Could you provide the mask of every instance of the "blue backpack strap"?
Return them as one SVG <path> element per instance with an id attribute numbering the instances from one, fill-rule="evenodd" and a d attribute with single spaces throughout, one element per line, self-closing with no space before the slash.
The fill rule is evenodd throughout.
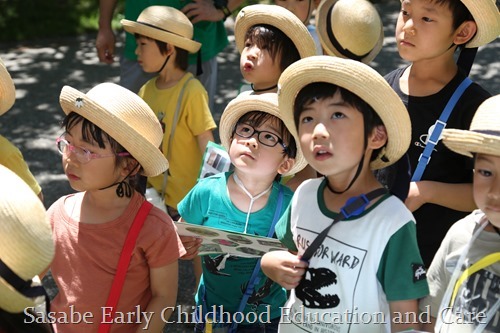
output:
<path id="1" fill-rule="evenodd" d="M 246 288 L 239 305 L 237 312 L 242 313 L 246 307 L 248 299 L 252 294 L 254 290 L 255 286 L 259 284 L 260 280 L 259 271 L 260 273 L 260 263 L 261 259 L 259 258 L 255 266 Z M 283 203 L 284 191 L 284 186 L 280 184 L 277 204 L 275 212 L 271 226 L 268 233 L 267 237 L 272 237 L 274 233 L 276 224 L 280 217 Z M 233 322 L 229 329 L 229 333 L 235 333 L 239 323 Z"/>
<path id="2" fill-rule="evenodd" d="M 435 147 L 438 142 L 441 135 L 442 131 L 446 126 L 447 121 L 456 104 L 462 95 L 465 90 L 472 84 L 472 80 L 470 78 L 466 77 L 457 88 L 451 97 L 444 109 L 439 118 L 434 125 L 434 128 L 431 134 L 428 138 L 424 150 L 418 159 L 418 163 L 412 178 L 411 181 L 413 182 L 420 181 L 427 165 L 431 159 L 431 155 Z"/>

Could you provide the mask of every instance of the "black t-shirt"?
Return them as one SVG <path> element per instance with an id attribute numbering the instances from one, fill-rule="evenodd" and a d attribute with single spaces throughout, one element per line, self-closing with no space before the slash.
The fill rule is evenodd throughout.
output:
<path id="1" fill-rule="evenodd" d="M 429 96 L 419 97 L 406 95 L 400 89 L 399 80 L 406 68 L 400 68 L 391 72 L 384 77 L 400 97 L 408 110 L 412 125 L 412 138 L 408 153 L 412 175 L 418 163 L 419 156 L 423 152 L 430 128 L 440 116 L 450 98 L 465 77 L 460 71 L 441 91 Z M 419 247 L 425 264 L 428 268 L 442 240 L 451 225 L 468 214 L 433 204 L 425 204 L 413 213 L 417 223 L 417 235 Z M 472 183 L 473 162 L 470 158 L 453 152 L 447 148 L 440 140 L 435 147 L 421 180 L 429 180 L 447 183 Z M 473 82 L 464 92 L 449 117 L 446 128 L 469 129 L 474 114 L 480 104 L 491 95 L 477 84 Z M 406 176 L 397 175 L 394 187 L 404 187 L 411 180 Z M 397 163 L 405 163 L 403 159 Z"/>

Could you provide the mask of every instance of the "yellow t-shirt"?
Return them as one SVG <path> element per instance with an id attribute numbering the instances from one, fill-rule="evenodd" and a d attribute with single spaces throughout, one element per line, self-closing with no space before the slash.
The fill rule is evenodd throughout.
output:
<path id="1" fill-rule="evenodd" d="M 178 203 L 189 191 L 195 185 L 201 165 L 202 157 L 196 137 L 201 134 L 216 127 L 208 105 L 208 95 L 201 83 L 196 79 L 192 79 L 186 85 L 180 108 L 179 116 L 171 148 L 170 158 L 165 199 L 165 203 L 169 206 L 176 208 Z M 146 83 L 139 92 L 139 96 L 145 100 L 155 113 L 162 124 L 164 132 L 164 137 L 161 148 L 165 156 L 168 156 L 168 142 L 171 131 L 171 126 L 181 90 L 187 80 L 194 75 L 187 73 L 174 87 L 160 90 L 155 86 L 156 77 Z M 148 182 L 161 192 L 164 175 L 148 178 Z"/>
<path id="2" fill-rule="evenodd" d="M 16 174 L 28 184 L 30 188 L 34 191 L 36 195 L 39 195 L 41 191 L 41 187 L 40 186 L 33 175 L 30 171 L 27 164 L 23 158 L 21 151 L 16 147 L 8 140 L 4 137 L 0 135 L 0 164 L 6 167 L 12 171 Z"/>

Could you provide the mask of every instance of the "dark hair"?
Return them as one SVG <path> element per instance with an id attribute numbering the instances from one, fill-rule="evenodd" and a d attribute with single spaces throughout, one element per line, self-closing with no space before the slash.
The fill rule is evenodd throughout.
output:
<path id="1" fill-rule="evenodd" d="M 127 150 L 108 134 L 96 125 L 76 112 L 69 112 L 63 120 L 61 125 L 65 130 L 65 132 L 69 132 L 73 128 L 80 123 L 82 124 L 82 130 L 81 132 L 83 140 L 92 144 L 97 144 L 102 149 L 106 149 L 106 143 L 109 143 L 111 150 L 115 153 L 127 152 Z M 141 165 L 136 175 L 129 178 L 129 184 L 135 189 L 142 193 L 138 184 L 138 178 L 142 167 Z M 128 156 L 115 156 L 115 166 L 120 165 L 124 159 L 131 158 Z"/>
<path id="2" fill-rule="evenodd" d="M 475 21 L 472 15 L 468 9 L 461 0 L 430 0 L 438 5 L 445 5 L 451 10 L 453 19 L 453 30 L 457 29 L 461 24 L 467 21 Z M 460 47 L 463 45 L 457 45 Z"/>
<path id="3" fill-rule="evenodd" d="M 171 45 L 175 48 L 176 52 L 175 63 L 174 61 L 175 66 L 179 68 L 184 71 L 186 71 L 188 67 L 189 63 L 188 62 L 189 52 L 186 50 L 178 47 L 174 45 Z M 139 34 L 135 34 L 135 38 L 137 39 L 142 37 L 155 42 L 158 47 L 161 54 L 163 55 L 167 53 L 168 49 L 168 43 L 158 40 L 154 39 L 150 37 Z"/>
<path id="4" fill-rule="evenodd" d="M 344 102 L 353 107 L 362 113 L 364 122 L 364 135 L 366 140 L 372 132 L 374 128 L 383 124 L 382 120 L 372 107 L 361 98 L 348 90 L 333 84 L 325 82 L 314 82 L 302 88 L 295 99 L 294 108 L 294 120 L 296 128 L 298 129 L 299 118 L 305 106 L 308 106 L 316 101 L 332 97 L 338 92 L 339 92 Z M 377 158 L 383 146 L 381 148 L 374 150 L 370 159 L 372 161 Z"/>
<path id="5" fill-rule="evenodd" d="M 253 127 L 258 127 L 267 122 L 268 121 L 276 121 L 278 134 L 286 145 L 287 149 L 283 149 L 283 154 L 291 158 L 295 158 L 297 153 L 297 144 L 294 138 L 289 131 L 285 125 L 282 120 L 277 117 L 266 112 L 256 110 L 248 112 L 241 116 L 237 122 L 238 124 L 243 123 L 251 125 Z M 278 174 L 275 180 L 278 181 L 281 179 L 281 175 Z M 232 137 L 234 137 L 235 128 L 233 128 Z"/>
<path id="6" fill-rule="evenodd" d="M 255 25 L 248 29 L 245 35 L 245 45 L 248 40 L 252 45 L 256 45 L 261 49 L 266 49 L 269 53 L 274 62 L 278 56 L 279 58 L 279 64 L 282 72 L 291 64 L 300 59 L 300 55 L 297 48 L 291 39 L 279 29 L 271 25 L 265 24 L 258 24 L 260 25 Z"/>

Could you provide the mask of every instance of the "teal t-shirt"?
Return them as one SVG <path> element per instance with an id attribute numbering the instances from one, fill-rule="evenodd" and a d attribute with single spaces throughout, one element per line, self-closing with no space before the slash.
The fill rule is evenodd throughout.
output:
<path id="1" fill-rule="evenodd" d="M 243 232 L 245 225 L 247 213 L 239 210 L 232 204 L 227 191 L 227 181 L 232 172 L 218 174 L 201 180 L 196 185 L 178 205 L 178 210 L 183 219 L 189 223 L 208 226 L 231 231 Z M 233 256 L 226 258 L 222 255 L 202 256 L 203 275 L 196 297 L 197 306 L 202 304 L 201 289 L 205 289 L 206 300 L 209 310 L 214 305 L 222 305 L 225 312 L 233 313 L 237 310 L 253 270 L 257 262 L 257 258 L 246 258 Z M 269 312 L 270 320 L 281 316 L 281 308 L 287 300 L 286 291 L 260 272 L 260 281 L 247 303 L 244 313 L 253 312 L 259 314 Z M 284 194 L 281 214 L 285 211 L 292 198 L 293 191 L 275 181 L 268 202 L 263 209 L 250 214 L 247 230 L 247 234 L 267 236 L 270 227 L 275 213 L 280 186 L 284 189 Z M 220 265 L 224 259 L 226 264 Z M 264 320 L 268 319 L 264 316 Z"/>
<path id="2" fill-rule="evenodd" d="M 223 21 L 214 22 L 208 21 L 202 21 L 194 24 L 194 34 L 193 39 L 201 43 L 201 54 L 202 62 L 210 60 L 225 48 L 229 43 Z M 147 7 L 155 5 L 160 5 L 169 6 L 180 10 L 191 1 L 177 0 L 127 0 L 125 6 L 125 19 L 129 20 L 136 21 L 141 12 Z M 129 59 L 135 60 L 138 58 L 135 54 L 136 45 L 135 38 L 132 34 L 126 33 L 124 56 Z M 197 53 L 189 55 L 189 64 L 196 64 L 197 57 Z"/>

